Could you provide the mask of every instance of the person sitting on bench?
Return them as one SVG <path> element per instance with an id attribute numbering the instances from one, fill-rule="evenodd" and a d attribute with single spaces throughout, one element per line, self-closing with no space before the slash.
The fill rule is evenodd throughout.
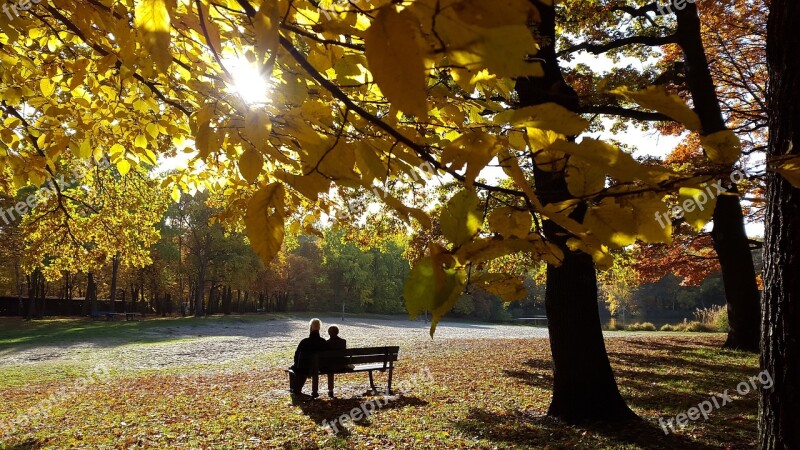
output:
<path id="1" fill-rule="evenodd" d="M 310 321 L 309 326 L 310 332 L 309 336 L 301 341 L 296 350 L 294 357 L 294 364 L 290 369 L 294 372 L 290 377 L 290 393 L 293 395 L 301 395 L 303 387 L 310 374 L 313 361 L 314 354 L 328 349 L 327 341 L 320 336 L 321 321 L 315 318 Z"/>
<path id="2" fill-rule="evenodd" d="M 339 328 L 336 326 L 332 326 L 328 328 L 329 339 L 327 340 L 328 350 L 347 350 L 347 341 L 339 336 Z M 333 389 L 334 387 L 334 374 L 328 374 L 328 393 L 330 397 L 334 397 Z M 329 369 L 336 370 L 342 370 L 353 369 L 353 365 L 347 365 L 344 360 Z"/>

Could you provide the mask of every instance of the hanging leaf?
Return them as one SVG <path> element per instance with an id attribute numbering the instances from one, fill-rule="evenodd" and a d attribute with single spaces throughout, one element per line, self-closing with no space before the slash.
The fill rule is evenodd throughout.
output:
<path id="1" fill-rule="evenodd" d="M 715 163 L 725 165 L 732 165 L 738 161 L 742 153 L 742 148 L 740 139 L 730 130 L 723 130 L 700 138 L 701 144 L 709 160 Z"/>
<path id="2" fill-rule="evenodd" d="M 264 159 L 260 152 L 253 148 L 249 148 L 243 152 L 239 159 L 238 166 L 243 178 L 249 183 L 253 183 L 257 180 L 263 169 Z"/>
<path id="3" fill-rule="evenodd" d="M 677 95 L 667 93 L 666 89 L 662 86 L 649 86 L 648 88 L 638 91 L 632 91 L 626 87 L 621 87 L 610 92 L 624 97 L 636 103 L 645 108 L 657 111 L 683 124 L 688 130 L 699 132 L 701 129 L 701 123 L 699 118 L 695 112 Z"/>
<path id="4" fill-rule="evenodd" d="M 167 0 L 141 0 L 136 3 L 134 25 L 140 31 L 145 48 L 155 63 L 160 72 L 166 72 L 172 61 L 172 57 L 170 53 L 170 17 L 167 4 Z"/>
<path id="5" fill-rule="evenodd" d="M 796 157 L 780 164 L 775 170 L 780 174 L 796 188 L 800 188 L 800 157 Z"/>
<path id="6" fill-rule="evenodd" d="M 456 303 L 466 284 L 466 273 L 463 268 L 452 266 L 453 260 L 447 255 L 433 255 L 420 259 L 412 269 L 404 285 L 404 297 L 407 309 L 412 320 L 423 311 L 430 311 L 432 315 L 430 334 L 432 338 L 438 323 L 442 316 L 451 310 Z"/>
<path id="7" fill-rule="evenodd" d="M 366 55 L 370 71 L 381 90 L 394 106 L 406 113 L 420 117 L 427 116 L 426 76 L 422 53 L 417 43 L 418 25 L 417 18 L 407 11 L 398 12 L 394 4 L 389 4 L 379 10 L 376 18 L 365 34 L 364 40 L 366 49 Z"/>
<path id="8" fill-rule="evenodd" d="M 246 214 L 244 218 L 246 233 L 253 249 L 265 264 L 269 264 L 273 258 L 280 250 L 284 240 L 285 226 L 284 222 L 285 212 L 285 191 L 283 185 L 279 183 L 273 183 L 257 191 L 248 203 Z"/>
<path id="9" fill-rule="evenodd" d="M 469 280 L 471 284 L 491 294 L 498 296 L 505 302 L 509 302 L 521 300 L 527 298 L 528 292 L 523 283 L 525 278 L 521 276 L 516 276 L 503 273 L 483 273 Z"/>
<path id="10" fill-rule="evenodd" d="M 442 164 L 447 165 L 453 170 L 461 170 L 466 164 L 465 181 L 465 185 L 470 188 L 479 174 L 496 155 L 501 148 L 497 138 L 482 131 L 473 131 L 464 134 L 446 146 L 442 154 L 441 160 Z"/>
<path id="11" fill-rule="evenodd" d="M 514 127 L 525 127 L 544 130 L 550 130 L 565 135 L 574 136 L 578 135 L 588 127 L 589 122 L 573 112 L 555 103 L 546 103 L 541 105 L 529 106 L 503 112 L 496 115 L 494 119 L 494 123 L 499 125 L 508 124 Z"/>
<path id="12" fill-rule="evenodd" d="M 678 215 L 682 215 L 687 223 L 697 232 L 701 231 L 712 218 L 717 201 L 716 192 L 703 188 L 682 187 L 679 192 L 678 201 L 675 211 L 679 211 Z"/>
<path id="13" fill-rule="evenodd" d="M 482 211 L 478 208 L 479 200 L 475 192 L 471 190 L 463 190 L 452 197 L 442 210 L 440 218 L 440 224 L 444 237 L 456 247 L 458 247 L 470 240 L 479 230 L 483 220 Z"/>
<path id="14" fill-rule="evenodd" d="M 505 237 L 513 237 L 524 238 L 529 235 L 532 224 L 532 217 L 530 212 L 509 207 L 500 207 L 492 211 L 488 218 L 488 222 L 490 230 L 499 234 Z"/>

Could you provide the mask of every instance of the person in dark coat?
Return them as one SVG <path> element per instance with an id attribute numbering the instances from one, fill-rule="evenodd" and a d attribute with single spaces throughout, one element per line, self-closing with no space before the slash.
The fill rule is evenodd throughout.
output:
<path id="1" fill-rule="evenodd" d="M 329 338 L 327 342 L 328 348 L 330 350 L 347 350 L 347 345 L 346 340 L 340 337 L 339 336 L 339 328 L 335 326 L 328 327 Z M 330 397 L 334 397 L 334 374 L 328 374 L 328 393 Z M 342 361 L 333 367 L 334 370 L 340 370 L 348 368 L 348 367 L 352 369 L 352 366 L 348 366 Z"/>
<path id="2" fill-rule="evenodd" d="M 290 379 L 290 393 L 294 395 L 298 395 L 302 394 L 302 388 L 310 375 L 314 354 L 321 351 L 327 350 L 328 346 L 327 341 L 320 336 L 321 322 L 317 318 L 311 320 L 309 326 L 310 332 L 309 336 L 300 342 L 294 354 L 294 363 L 291 368 Z"/>

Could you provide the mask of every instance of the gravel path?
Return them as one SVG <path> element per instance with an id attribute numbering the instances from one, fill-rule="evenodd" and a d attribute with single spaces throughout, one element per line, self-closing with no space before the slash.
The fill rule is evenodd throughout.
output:
<path id="1" fill-rule="evenodd" d="M 207 322 L 143 330 L 135 339 L 98 338 L 85 341 L 34 347 L 22 345 L 0 350 L 0 366 L 37 364 L 47 362 L 86 364 L 102 363 L 118 369 L 158 369 L 188 367 L 216 369 L 223 365 L 235 365 L 251 360 L 263 360 L 272 357 L 288 358 L 300 339 L 307 336 L 308 320 L 296 319 L 226 321 L 222 322 L 211 319 Z M 336 324 L 340 327 L 340 335 L 348 340 L 348 346 L 406 345 L 430 341 L 428 325 L 421 321 L 348 318 L 344 323 L 333 317 L 319 317 L 323 322 L 323 337 L 329 325 Z M 436 340 L 466 339 L 547 338 L 547 328 L 520 326 L 443 322 L 437 327 Z"/>

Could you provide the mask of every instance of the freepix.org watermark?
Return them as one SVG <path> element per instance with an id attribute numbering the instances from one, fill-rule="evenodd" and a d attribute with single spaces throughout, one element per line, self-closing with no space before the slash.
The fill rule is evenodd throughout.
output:
<path id="1" fill-rule="evenodd" d="M 4 14 L 5 13 L 8 16 L 9 20 L 13 21 L 15 17 L 20 17 L 20 10 L 27 11 L 31 9 L 34 5 L 38 4 L 43 0 L 19 0 L 13 1 L 4 3 L 0 8 Z"/>
<path id="2" fill-rule="evenodd" d="M 659 15 L 665 15 L 674 13 L 673 8 L 680 10 L 685 9 L 688 4 L 692 4 L 697 3 L 698 0 L 669 0 L 668 4 L 664 4 L 659 1 L 658 5 L 658 9 Z"/>
<path id="3" fill-rule="evenodd" d="M 723 185 L 723 180 L 717 180 L 706 187 L 705 190 L 701 190 L 694 196 L 683 201 L 683 203 L 676 205 L 668 212 L 663 212 L 657 211 L 655 214 L 655 219 L 663 229 L 674 219 L 682 219 L 686 213 L 690 213 L 695 210 L 704 211 L 707 203 L 711 200 L 728 192 Z M 737 184 L 747 178 L 746 174 L 739 170 L 731 172 L 730 180 L 733 184 Z"/>
<path id="4" fill-rule="evenodd" d="M 102 383 L 110 379 L 111 375 L 108 368 L 104 365 L 100 364 L 89 371 L 70 386 L 58 389 L 52 393 L 46 398 L 11 420 L 5 423 L 0 423 L 0 437 L 12 435 L 20 429 L 24 429 L 39 421 L 46 419 L 50 414 L 51 410 L 58 404 L 66 401 L 70 398 L 86 390 L 90 386 L 97 383 Z"/>
<path id="5" fill-rule="evenodd" d="M 40 204 L 46 202 L 48 198 L 57 194 L 58 190 L 63 190 L 73 186 L 81 181 L 88 173 L 91 168 L 89 164 L 84 165 L 78 164 L 73 168 L 68 179 L 64 174 L 60 174 L 57 178 L 52 178 L 37 190 L 25 198 L 25 200 L 17 202 L 14 206 L 4 209 L 0 208 L 0 218 L 7 226 L 36 208 Z M 97 167 L 102 170 L 108 169 L 111 165 L 109 159 L 103 158 L 97 162 Z"/>
<path id="6" fill-rule="evenodd" d="M 699 420 L 702 416 L 706 421 L 712 412 L 734 401 L 729 392 L 731 390 L 725 390 L 722 394 L 717 394 L 682 413 L 677 414 L 674 418 L 665 419 L 659 417 L 659 424 L 666 435 L 676 431 L 675 424 L 681 429 L 685 428 L 689 422 Z M 757 381 L 764 390 L 771 389 L 774 384 L 774 380 L 769 372 L 765 370 L 760 373 L 750 378 L 749 380 L 740 382 L 736 387 L 735 392 L 741 396 L 745 396 L 751 392 L 758 390 Z"/>
<path id="7" fill-rule="evenodd" d="M 358 407 L 354 408 L 331 421 L 325 420 L 322 422 L 322 426 L 330 429 L 337 435 L 340 431 L 340 426 L 343 430 L 347 422 L 357 422 L 368 418 L 377 411 L 389 404 L 393 399 L 393 397 L 383 395 L 364 402 Z M 406 394 L 411 391 L 414 387 L 425 383 L 429 383 L 433 382 L 433 376 L 428 368 L 424 368 L 410 378 L 402 381 L 397 384 L 396 391 L 400 394 Z"/>

